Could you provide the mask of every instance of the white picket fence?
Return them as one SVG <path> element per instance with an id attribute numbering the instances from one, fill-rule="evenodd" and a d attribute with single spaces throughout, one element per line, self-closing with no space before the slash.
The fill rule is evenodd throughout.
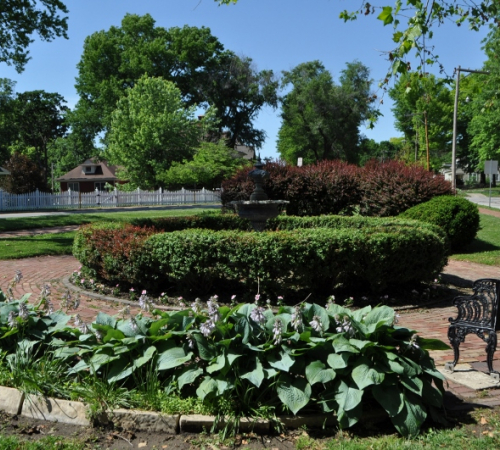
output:
<path id="1" fill-rule="evenodd" d="M 89 193 L 83 193 L 69 190 L 65 192 L 55 194 L 36 191 L 32 193 L 16 195 L 0 191 L 0 211 L 14 211 L 48 209 L 66 209 L 108 207 L 141 206 L 170 205 L 201 204 L 208 203 L 220 203 L 220 191 L 212 191 L 204 189 L 194 190 L 164 191 L 160 188 L 156 191 L 144 191 L 139 189 L 129 192 L 116 190 L 108 192 L 96 190 Z"/>

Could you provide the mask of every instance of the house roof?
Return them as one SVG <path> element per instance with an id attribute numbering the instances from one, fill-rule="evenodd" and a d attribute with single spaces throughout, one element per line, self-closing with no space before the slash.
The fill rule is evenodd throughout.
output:
<path id="1" fill-rule="evenodd" d="M 0 176 L 5 175 L 9 175 L 12 173 L 6 169 L 0 166 Z"/>
<path id="2" fill-rule="evenodd" d="M 118 179 L 115 174 L 117 167 L 112 165 L 107 165 L 106 161 L 102 161 L 98 162 L 92 159 L 88 159 L 82 164 L 81 164 L 62 176 L 55 180 L 59 182 L 64 181 L 117 181 Z M 92 172 L 87 172 L 84 167 L 89 167 Z"/>

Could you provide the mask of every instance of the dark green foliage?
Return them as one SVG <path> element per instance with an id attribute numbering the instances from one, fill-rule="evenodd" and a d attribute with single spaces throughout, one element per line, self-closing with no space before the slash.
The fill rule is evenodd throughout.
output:
<path id="1" fill-rule="evenodd" d="M 406 219 L 413 219 L 434 224 L 440 226 L 446 233 L 450 242 L 451 249 L 455 251 L 464 248 L 473 241 L 479 229 L 480 216 L 479 215 L 478 206 L 463 198 L 451 196 L 440 196 L 410 208 L 399 216 Z"/>
<path id="2" fill-rule="evenodd" d="M 4 176 L 2 180 L 0 180 L 0 184 L 4 190 L 12 194 L 22 194 L 35 192 L 37 189 L 43 192 L 47 190 L 47 184 L 42 170 L 28 157 L 22 154 L 15 152 L 5 164 L 5 168 L 10 172 L 10 176 Z"/>
<path id="3" fill-rule="evenodd" d="M 42 307 L 25 303 L 26 298 L 8 303 L 0 290 L 0 351 L 5 352 L 7 361 L 15 360 L 20 350 L 26 352 L 32 349 L 45 353 L 40 362 L 46 367 L 47 358 L 77 382 L 64 384 L 58 376 L 49 384 L 46 377 L 30 391 L 51 396 L 54 390 L 63 398 L 85 397 L 93 399 L 101 393 L 98 409 L 104 412 L 122 404 L 123 398 L 109 397 L 116 382 L 122 391 L 136 389 L 138 380 L 154 379 L 155 386 L 180 398 L 196 398 L 221 418 L 255 417 L 260 410 L 272 415 L 307 413 L 322 413 L 334 415 L 340 428 L 348 428 L 358 422 L 366 411 L 377 405 L 381 414 L 387 414 L 398 432 L 405 436 L 416 436 L 428 415 L 443 424 L 443 377 L 436 369 L 428 350 L 441 350 L 450 348 L 439 340 L 419 338 L 412 329 L 395 326 L 396 314 L 390 307 L 367 307 L 353 311 L 329 301 L 326 307 L 304 302 L 295 307 L 281 306 L 276 312 L 253 303 L 219 307 L 215 295 L 207 303 L 207 308 L 198 300 L 184 310 L 167 312 L 153 309 L 151 318 L 145 313 L 133 317 L 121 318 L 99 313 L 92 324 L 79 323 L 78 329 L 69 325 L 70 316 L 62 312 L 46 313 Z M 143 306 L 152 305 L 144 297 Z"/>
<path id="4" fill-rule="evenodd" d="M 337 285 L 365 285 L 376 292 L 389 286 L 432 279 L 446 263 L 447 241 L 441 230 L 429 224 L 393 219 L 346 218 L 295 218 L 285 217 L 270 223 L 280 230 L 259 233 L 234 230 L 220 231 L 205 229 L 189 229 L 155 234 L 143 240 L 133 239 L 134 246 L 127 255 L 123 250 L 125 237 L 121 227 L 95 225 L 82 228 L 75 241 L 74 254 L 86 268 L 110 282 L 124 284 L 137 283 L 134 287 L 162 291 L 172 288 L 189 290 L 193 293 L 212 292 L 227 292 L 232 289 L 243 289 L 248 293 L 262 292 L 271 295 L 303 295 L 312 292 L 328 296 Z M 217 230 L 222 228 L 215 217 L 199 220 Z M 170 231 L 180 226 L 173 221 L 169 226 Z M 237 220 L 232 223 L 234 229 L 238 228 Z M 235 220 L 224 218 L 225 222 Z"/>

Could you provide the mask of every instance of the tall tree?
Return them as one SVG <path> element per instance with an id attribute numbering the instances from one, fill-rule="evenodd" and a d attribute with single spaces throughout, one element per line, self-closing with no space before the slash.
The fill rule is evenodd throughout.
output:
<path id="1" fill-rule="evenodd" d="M 496 28 L 492 28 L 485 42 L 484 48 L 487 58 L 483 66 L 484 70 L 489 72 L 489 74 L 474 74 L 468 77 L 472 80 L 474 90 L 470 95 L 472 102 L 473 115 L 468 130 L 472 136 L 470 148 L 472 152 L 477 154 L 479 161 L 483 161 L 491 159 L 500 160 L 500 63 L 498 56 L 500 53 L 500 29 Z M 460 88 L 462 91 L 462 83 Z"/>
<path id="2" fill-rule="evenodd" d="M 356 61 L 347 65 L 346 69 L 341 72 L 340 85 L 335 84 L 331 75 L 318 60 L 301 64 L 288 72 L 284 72 L 282 84 L 285 89 L 291 86 L 291 90 L 282 98 L 282 125 L 279 131 L 278 142 L 278 151 L 283 159 L 291 163 L 296 163 L 298 157 L 302 157 L 306 164 L 326 159 L 342 159 L 352 162 L 357 162 L 357 150 L 360 136 L 359 125 L 377 113 L 372 106 L 373 98 L 370 94 L 369 70 L 362 64 Z"/>
<path id="3" fill-rule="evenodd" d="M 12 194 L 20 194 L 31 193 L 38 189 L 43 192 L 47 190 L 47 183 L 45 178 L 36 163 L 27 156 L 16 152 L 15 151 L 5 164 L 5 168 L 10 171 L 10 176 L 4 176 L 0 182 L 3 189 Z"/>
<path id="4" fill-rule="evenodd" d="M 29 91 L 17 94 L 15 101 L 15 116 L 14 121 L 17 134 L 17 142 L 27 147 L 33 147 L 35 151 L 34 159 L 40 169 L 47 177 L 49 172 L 48 167 L 48 149 L 51 143 L 56 139 L 65 135 L 67 131 L 67 125 L 65 121 L 65 114 L 68 109 L 64 104 L 66 100 L 60 95 L 39 90 L 37 91 Z"/>
<path id="5" fill-rule="evenodd" d="M 213 188 L 220 187 L 222 181 L 234 175 L 238 169 L 246 166 L 250 166 L 250 161 L 244 159 L 234 150 L 228 147 L 225 141 L 221 140 L 217 143 L 209 142 L 201 142 L 199 147 L 196 150 L 192 160 L 185 160 L 181 163 L 177 162 L 173 163 L 169 170 L 160 176 L 162 184 L 170 189 L 175 188 L 192 186 L 197 187 Z"/>
<path id="6" fill-rule="evenodd" d="M 16 130 L 12 119 L 14 114 L 15 97 L 14 93 L 15 83 L 11 80 L 4 78 L 0 78 L 0 165 L 4 163 L 10 156 L 9 147 L 14 141 L 16 137 Z"/>
<path id="7" fill-rule="evenodd" d="M 444 161 L 449 159 L 449 153 L 451 149 L 452 126 L 454 94 L 445 80 L 437 78 L 433 75 L 429 75 L 425 78 L 416 73 L 402 75 L 388 93 L 394 102 L 393 112 L 395 117 L 395 128 L 403 132 L 408 143 L 415 143 L 415 152 L 416 158 L 426 165 L 427 153 L 427 144 L 429 148 L 429 158 L 434 169 L 439 169 Z M 415 161 L 415 156 L 410 151 L 407 156 L 411 161 Z"/>
<path id="8" fill-rule="evenodd" d="M 272 71 L 266 70 L 258 72 L 253 66 L 252 60 L 247 57 L 239 57 L 231 52 L 226 52 L 220 59 L 218 64 L 213 66 L 208 70 L 205 78 L 201 80 L 200 91 L 203 97 L 202 104 L 215 108 L 219 123 L 219 134 L 225 131 L 226 143 L 229 148 L 234 148 L 237 142 L 253 147 L 261 147 L 265 139 L 265 131 L 253 128 L 253 122 L 264 105 L 277 106 L 278 98 L 277 91 L 279 83 L 275 78 Z"/>
<path id="9" fill-rule="evenodd" d="M 65 4 L 59 0 L 1 0 L 0 5 L 0 63 L 4 62 L 9 65 L 13 65 L 18 73 L 22 72 L 29 59 L 28 45 L 33 42 L 32 36 L 35 32 L 43 41 L 50 41 L 59 36 L 67 37 L 67 17 L 61 17 L 61 13 L 68 14 Z"/>
<path id="10" fill-rule="evenodd" d="M 160 78 L 152 78 L 144 76 L 137 81 L 118 102 L 112 117 L 106 158 L 113 164 L 124 166 L 125 170 L 124 176 L 135 186 L 143 188 L 156 188 L 160 186 L 160 177 L 176 161 L 181 161 L 191 158 L 205 130 L 205 123 L 210 120 L 210 116 L 199 120 L 195 117 L 195 106 L 186 108 L 179 89 L 171 82 Z"/>
<path id="11" fill-rule="evenodd" d="M 103 136 L 106 144 L 112 114 L 117 102 L 129 87 L 133 87 L 141 76 L 160 77 L 175 83 L 188 107 L 195 104 L 202 107 L 216 106 L 219 112 L 220 128 L 228 131 L 230 144 L 237 140 L 244 144 L 259 145 L 263 139 L 263 132 L 254 128 L 252 122 L 263 104 L 276 104 L 275 83 L 270 72 L 258 72 L 254 70 L 249 59 L 236 57 L 232 52 L 225 51 L 223 45 L 211 34 L 210 29 L 185 26 L 166 29 L 155 25 L 154 19 L 149 15 L 142 16 L 127 14 L 122 21 L 121 27 L 112 27 L 108 30 L 95 33 L 86 38 L 82 57 L 78 65 L 79 74 L 75 83 L 80 99 L 72 116 L 73 132 L 80 135 L 79 140 L 91 148 L 98 134 Z"/>

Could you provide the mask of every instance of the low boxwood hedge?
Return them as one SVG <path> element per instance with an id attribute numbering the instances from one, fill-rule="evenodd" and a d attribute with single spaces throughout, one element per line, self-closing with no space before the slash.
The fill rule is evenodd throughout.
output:
<path id="1" fill-rule="evenodd" d="M 154 232 L 152 228 L 139 229 L 130 225 L 92 225 L 82 228 L 75 239 L 74 254 L 91 274 L 114 284 L 130 285 L 160 292 L 174 287 L 186 293 L 229 292 L 233 289 L 277 295 L 313 293 L 329 295 L 336 286 L 365 285 L 377 293 L 389 286 L 431 279 L 446 265 L 447 239 L 438 227 L 420 222 L 383 219 L 336 217 L 299 218 L 283 217 L 269 223 L 278 230 L 259 233 L 234 230 L 188 229 L 164 233 Z M 124 238 L 132 232 L 134 239 Z"/>
<path id="2" fill-rule="evenodd" d="M 480 219 L 479 213 L 477 205 L 461 197 L 449 196 L 440 196 L 434 198 L 427 202 L 415 206 L 402 213 L 400 217 L 407 219 L 413 219 L 429 223 L 440 226 L 446 233 L 449 239 L 451 248 L 454 251 L 462 249 L 471 243 L 474 239 L 479 229 Z"/>

